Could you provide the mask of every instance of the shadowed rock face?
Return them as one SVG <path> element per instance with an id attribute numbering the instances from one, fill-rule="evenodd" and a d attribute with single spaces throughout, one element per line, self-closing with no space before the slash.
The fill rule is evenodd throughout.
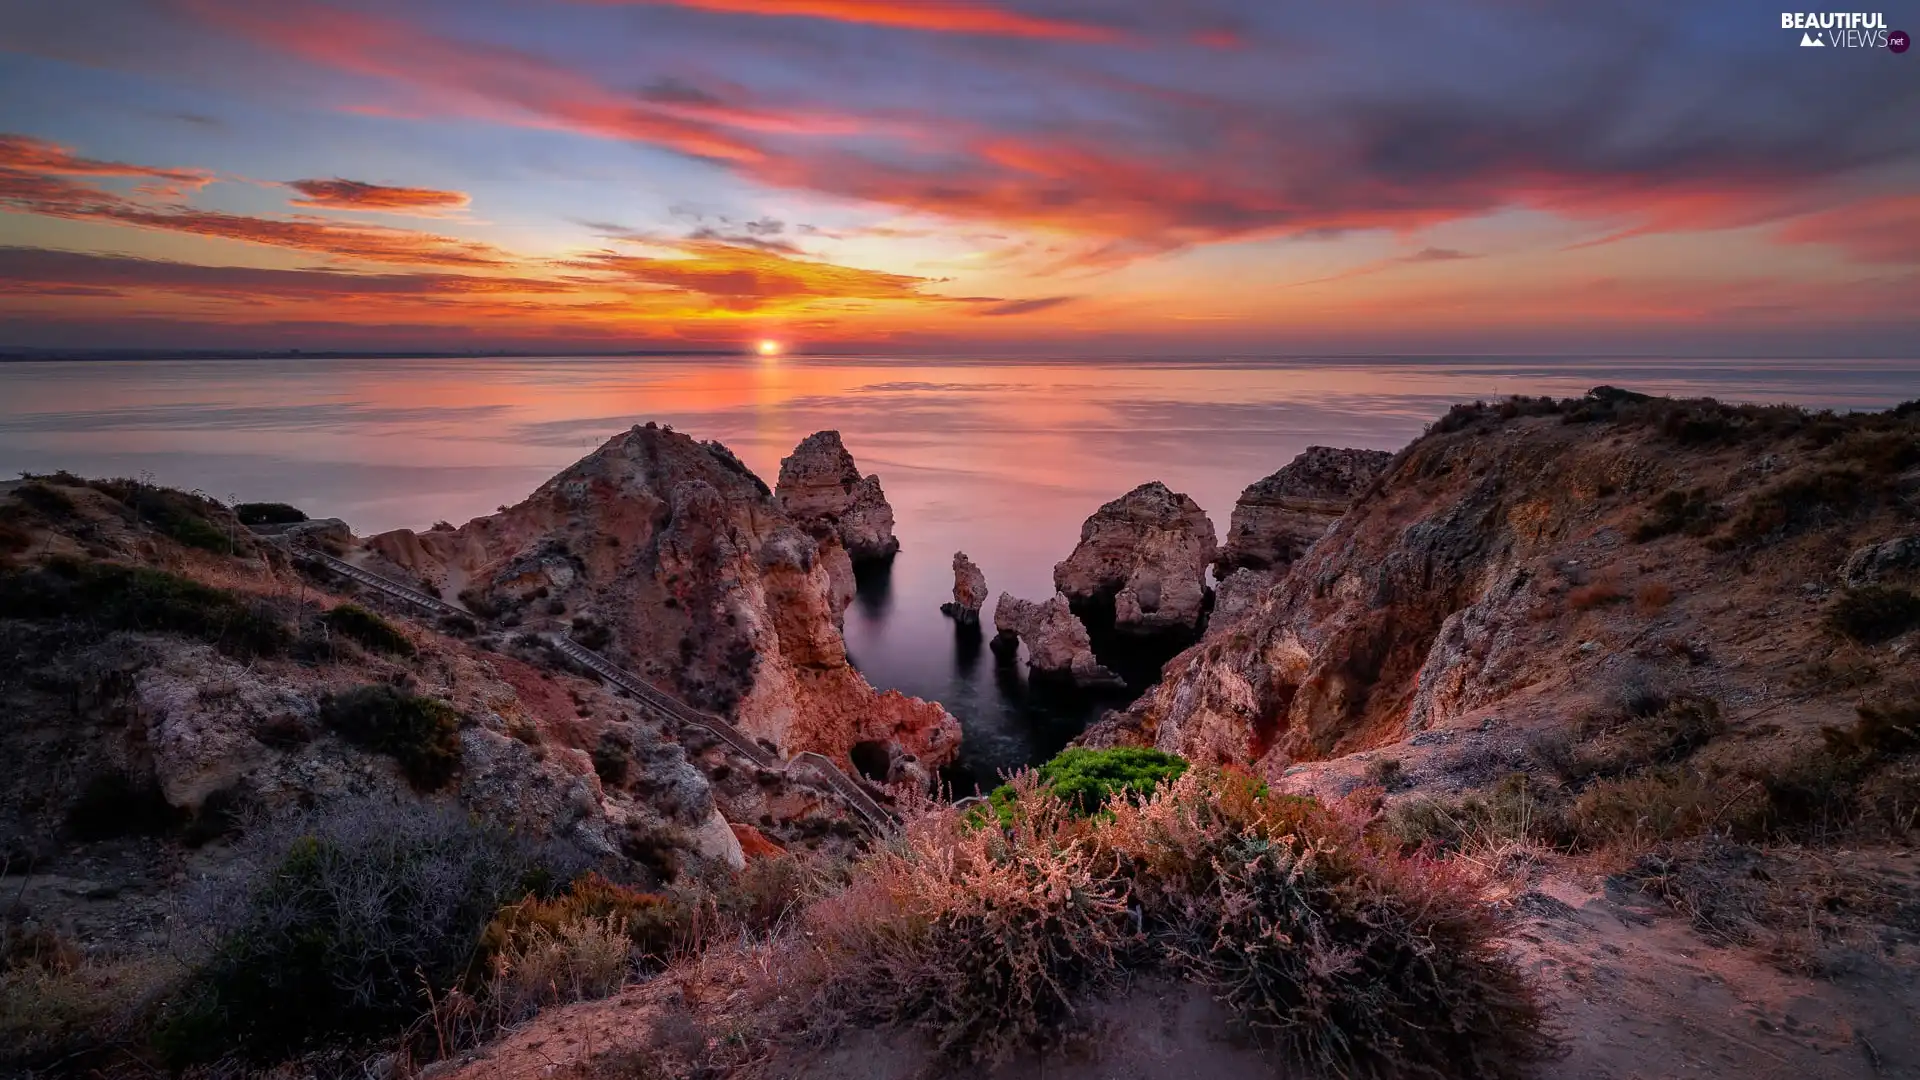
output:
<path id="1" fill-rule="evenodd" d="M 1087 628 L 1071 610 L 1066 598 L 1057 594 L 1045 601 L 1025 601 L 1003 592 L 998 599 L 994 616 L 996 652 L 1011 656 L 1010 645 L 1016 641 L 1028 646 L 1030 672 L 1038 677 L 1068 680 L 1082 688 L 1118 687 L 1122 681 L 1095 658 Z"/>
<path id="2" fill-rule="evenodd" d="M 873 689 L 850 665 L 838 623 L 853 590 L 845 552 L 833 531 L 815 537 L 797 525 L 760 481 L 724 447 L 648 425 L 618 436 L 544 485 L 523 503 L 455 530 L 389 533 L 368 540 L 369 546 L 402 568 L 475 605 L 498 611 L 497 624 L 564 628 L 605 638 L 601 651 L 693 704 L 717 712 L 787 755 L 811 749 L 845 764 L 855 743 L 883 741 L 935 768 L 958 751 L 959 724 L 937 704 Z"/>
<path id="3" fill-rule="evenodd" d="M 1097 623 L 1110 607 L 1112 628 L 1117 634 L 1144 637 L 1167 635 L 1190 638 L 1197 631 L 1207 603 L 1206 569 L 1216 556 L 1215 532 L 1209 518 L 1189 496 L 1173 492 L 1158 481 L 1145 484 L 1100 508 L 1083 526 L 1080 542 L 1071 555 L 1054 568 L 1055 585 L 1074 607 Z"/>
<path id="4" fill-rule="evenodd" d="M 944 612 L 963 625 L 977 625 L 980 611 L 988 598 L 988 587 L 984 572 L 963 552 L 956 552 L 953 559 L 954 584 L 952 602 L 941 607 Z"/>
<path id="5" fill-rule="evenodd" d="M 801 442 L 790 457 L 783 459 L 776 491 L 777 501 L 793 520 L 815 537 L 836 536 L 855 563 L 890 561 L 900 546 L 893 534 L 894 518 L 877 475 L 862 476 L 837 431 L 816 432 Z"/>
<path id="6" fill-rule="evenodd" d="M 1282 573 L 1344 514 L 1355 497 L 1367 489 L 1390 464 L 1393 455 L 1387 452 L 1314 446 L 1307 449 L 1282 469 L 1247 487 L 1235 505 L 1226 541 L 1215 564 L 1216 577 L 1224 578 L 1238 568 Z"/>

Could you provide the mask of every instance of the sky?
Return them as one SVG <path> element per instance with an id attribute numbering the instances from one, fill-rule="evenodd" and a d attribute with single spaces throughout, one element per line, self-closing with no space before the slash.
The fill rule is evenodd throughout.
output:
<path id="1" fill-rule="evenodd" d="M 1878 31 L 1815 30 L 1816 49 L 1770 5 L 1696 0 L 1283 3 L 1279 0 L 109 0 L 0 0 L 0 346 L 70 348 L 523 350 L 742 349 L 770 339 L 793 351 L 1154 354 L 1561 352 L 1920 356 L 1920 51 L 1893 52 Z M 1876 15 L 1889 31 L 1920 29 L 1917 1 Z"/>

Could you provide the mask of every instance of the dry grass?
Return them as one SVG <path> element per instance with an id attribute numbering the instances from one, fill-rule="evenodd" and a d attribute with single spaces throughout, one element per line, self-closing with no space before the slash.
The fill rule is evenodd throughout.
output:
<path id="1" fill-rule="evenodd" d="M 810 906 L 776 964 L 781 1018 L 792 1032 L 822 1040 L 856 1027 L 887 1026 L 920 1029 L 949 1060 L 989 1061 L 1057 1040 L 1072 1026 L 1076 1004 L 1141 970 L 1168 970 L 1208 987 L 1252 1034 L 1309 1067 L 1344 1076 L 1519 1076 L 1551 1050 L 1533 992 L 1495 946 L 1498 926 L 1462 868 L 1378 852 L 1363 839 L 1357 822 L 1310 799 L 1270 794 L 1252 778 L 1195 769 L 1140 802 L 1116 801 L 1105 815 L 1079 819 L 1029 776 L 1016 782 L 1022 812 L 1008 826 L 971 828 L 950 810 L 917 813 L 901 840 L 857 866 L 851 886 Z"/>
<path id="2" fill-rule="evenodd" d="M 1649 615 L 1661 611 L 1671 603 L 1674 595 L 1672 587 L 1665 582 L 1657 581 L 1645 581 L 1636 587 L 1634 598 L 1636 608 L 1640 613 Z"/>
<path id="3" fill-rule="evenodd" d="M 1568 607 L 1576 611 L 1584 611 L 1625 600 L 1625 595 L 1617 580 L 1608 575 L 1597 579 L 1590 583 L 1570 590 L 1567 596 Z"/>
<path id="4" fill-rule="evenodd" d="M 1873 872 L 1856 854 L 1838 854 L 1798 845 L 1759 846 L 1712 839 L 1679 845 L 1663 845 L 1639 858 L 1619 879 L 1665 900 L 1711 942 L 1754 947 L 1784 970 L 1810 975 L 1827 973 L 1851 954 L 1877 954 L 1888 928 L 1906 936 L 1920 930 L 1920 898 L 1901 879 Z"/>

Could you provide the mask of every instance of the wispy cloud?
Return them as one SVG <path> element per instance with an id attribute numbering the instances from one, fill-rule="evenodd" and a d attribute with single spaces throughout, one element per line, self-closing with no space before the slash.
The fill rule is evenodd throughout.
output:
<path id="1" fill-rule="evenodd" d="M 719 13 L 786 18 L 803 18 L 942 33 L 1031 38 L 1094 43 L 1121 41 L 1122 35 L 1114 29 L 1096 24 L 1028 15 L 999 6 L 955 0 L 745 0 L 589 0 L 596 3 L 667 5 Z"/>
<path id="2" fill-rule="evenodd" d="M 409 187 L 380 185 L 345 179 L 299 179 L 286 184 L 301 197 L 290 201 L 293 206 L 324 209 L 431 215 L 465 208 L 470 202 L 469 196 L 461 192 Z"/>

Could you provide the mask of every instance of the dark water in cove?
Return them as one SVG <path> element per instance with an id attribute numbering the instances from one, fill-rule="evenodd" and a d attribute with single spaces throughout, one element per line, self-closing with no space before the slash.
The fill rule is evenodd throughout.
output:
<path id="1" fill-rule="evenodd" d="M 963 549 L 985 570 L 991 590 L 1035 599 L 1052 593 L 1051 567 L 1073 549 L 1082 521 L 1102 503 L 1154 478 L 1195 497 L 1222 535 L 1238 492 L 1314 443 L 1397 450 L 1454 402 L 1518 393 L 1572 396 L 1604 382 L 1646 392 L 1841 408 L 1881 408 L 1920 396 L 1920 360 L 1704 360 L 1521 358 L 1126 360 L 1047 361 L 791 357 L 773 359 L 690 358 L 192 361 L 0 364 L 0 476 L 22 470 L 141 476 L 226 499 L 290 501 L 317 516 L 343 517 L 361 534 L 472 518 L 521 499 L 551 475 L 622 429 L 650 419 L 729 446 L 769 483 L 796 442 L 817 429 L 838 428 L 864 471 L 880 474 L 904 545 L 888 576 L 864 582 L 845 628 L 851 655 L 874 684 L 940 701 L 964 723 L 963 774 L 990 784 L 1000 771 L 1045 759 L 1114 700 L 1066 700 L 997 665 L 985 641 L 960 635 L 938 607 L 950 598 L 952 553 Z"/>

